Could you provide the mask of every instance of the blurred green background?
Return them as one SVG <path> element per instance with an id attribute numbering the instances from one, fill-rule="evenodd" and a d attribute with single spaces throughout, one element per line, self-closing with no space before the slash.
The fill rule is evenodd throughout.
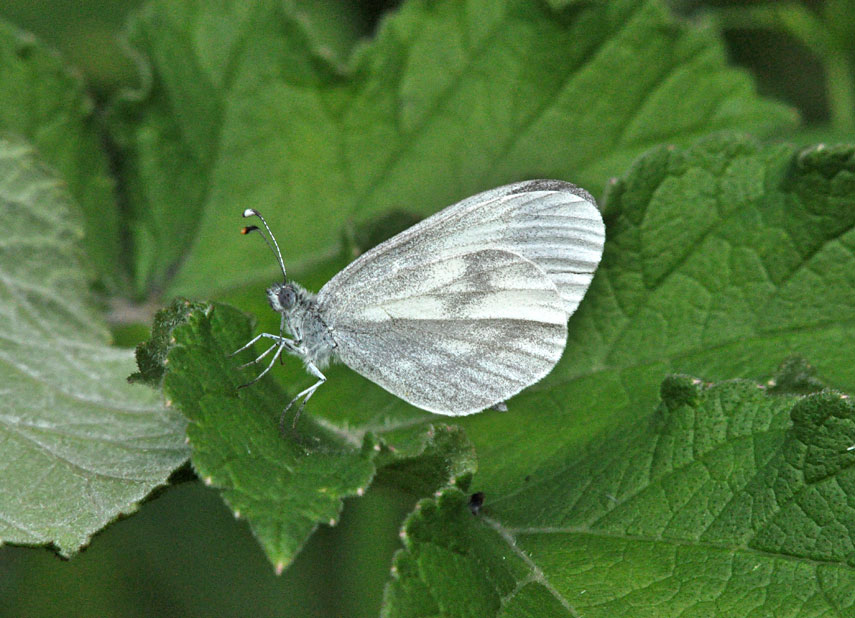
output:
<path id="1" fill-rule="evenodd" d="M 191 479 L 153 497 L 135 515 L 109 527 L 95 538 L 89 548 L 70 561 L 61 561 L 48 549 L 0 548 L 0 616 L 377 616 L 393 553 L 399 546 L 397 531 L 416 499 L 382 486 L 373 486 L 365 498 L 346 502 L 343 516 L 337 528 L 320 527 L 293 565 L 278 578 L 242 520 L 235 521 L 216 493 Z M 33 33 L 52 46 L 83 73 L 96 102 L 106 102 L 118 89 L 135 84 L 135 66 L 123 51 L 119 35 L 126 16 L 143 2 L 136 0 L 86 0 L 75 2 L 56 0 L 5 0 L 0 7 L 0 17 Z M 733 62 L 749 68 L 758 80 L 759 93 L 791 103 L 799 109 L 813 139 L 820 138 L 834 120 L 842 128 L 827 95 L 822 65 L 809 47 L 784 31 L 756 26 L 724 13 L 728 27 L 724 33 Z M 325 41 L 334 55 L 343 59 L 356 40 L 370 35 L 381 15 L 397 3 L 380 0 L 356 2 L 326 0 L 299 2 L 313 21 L 336 20 L 337 28 L 322 28 L 326 36 L 335 31 L 337 38 Z M 706 10 L 759 4 L 755 2 L 695 2 L 673 2 L 674 9 L 690 19 Z M 822 2 L 804 2 L 804 6 L 816 11 Z"/>
<path id="2" fill-rule="evenodd" d="M 70 63 L 83 72 L 96 99 L 102 101 L 118 88 L 135 83 L 134 65 L 123 51 L 118 36 L 127 15 L 143 4 L 143 0 L 85 0 L 80 2 L 5 0 L 0 7 L 0 17 L 36 34 L 49 44 L 56 47 Z M 724 34 L 733 63 L 750 68 L 757 80 L 760 93 L 789 102 L 800 110 L 807 125 L 822 125 L 830 120 L 822 65 L 807 46 L 790 34 L 779 29 L 757 27 L 757 20 L 727 19 L 729 25 Z M 335 21 L 339 39 L 328 43 L 342 55 L 361 37 L 369 36 L 383 13 L 399 3 L 394 0 L 301 0 L 297 4 L 318 23 Z M 738 8 L 777 4 L 758 0 L 673 0 L 669 3 L 677 13 L 691 19 L 709 12 Z M 803 0 L 797 3 L 811 11 L 820 12 L 825 0 Z"/>

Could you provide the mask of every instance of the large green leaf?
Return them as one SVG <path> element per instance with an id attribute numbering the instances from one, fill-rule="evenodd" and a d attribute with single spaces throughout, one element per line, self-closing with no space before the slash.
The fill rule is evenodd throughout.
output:
<path id="1" fill-rule="evenodd" d="M 145 92 L 116 106 L 113 127 L 123 148 L 122 171 L 134 215 L 139 289 L 194 294 L 224 290 L 276 272 L 265 247 L 228 235 L 244 207 L 256 207 L 267 214 L 275 229 L 288 231 L 282 241 L 289 266 L 307 266 L 335 253 L 348 218 L 364 221 L 393 207 L 424 215 L 482 189 L 531 176 L 568 178 L 598 194 L 609 176 L 621 173 L 639 152 L 664 141 L 684 144 L 711 130 L 735 128 L 767 135 L 793 124 L 794 114 L 782 106 L 758 99 L 746 74 L 726 66 L 723 48 L 713 33 L 673 21 L 659 0 L 583 3 L 558 10 L 525 0 L 410 0 L 383 22 L 374 40 L 357 49 L 346 72 L 325 60 L 288 4 L 271 0 L 250 3 L 160 0 L 152 3 L 130 23 L 129 39 L 149 62 Z"/>
<path id="2" fill-rule="evenodd" d="M 126 377 L 134 367 L 132 352 L 108 346 L 109 334 L 90 298 L 88 286 L 94 274 L 83 265 L 81 216 L 61 182 L 37 162 L 29 146 L 0 139 L 0 331 L 0 382 L 3 386 L 3 404 L 0 413 L 0 535 L 1 541 L 26 544 L 53 543 L 64 556 L 75 553 L 96 531 L 121 514 L 132 512 L 149 492 L 166 481 L 169 474 L 187 458 L 188 450 L 184 443 L 184 419 L 162 407 L 159 394 L 147 387 L 127 385 Z"/>
<path id="3" fill-rule="evenodd" d="M 107 158 L 97 126 L 94 106 L 86 94 L 80 77 L 31 35 L 20 32 L 0 21 L 0 134 L 12 134 L 26 139 L 35 146 L 42 158 L 57 169 L 82 211 L 86 234 L 81 242 L 102 280 L 115 292 L 127 285 L 127 266 L 122 259 L 118 213 L 113 196 L 113 181 L 109 174 Z"/>
<path id="4" fill-rule="evenodd" d="M 855 612 L 855 449 L 855 405 L 838 393 L 827 391 L 801 399 L 794 396 L 769 396 L 753 382 L 737 381 L 708 386 L 688 377 L 671 377 L 662 384 L 662 402 L 653 417 L 625 423 L 566 458 L 552 470 L 533 473 L 524 488 L 512 494 L 490 496 L 477 517 L 472 516 L 460 491 L 446 491 L 439 499 L 423 501 L 406 524 L 403 535 L 406 549 L 397 556 L 385 601 L 386 616 L 599 616 L 843 616 Z"/>

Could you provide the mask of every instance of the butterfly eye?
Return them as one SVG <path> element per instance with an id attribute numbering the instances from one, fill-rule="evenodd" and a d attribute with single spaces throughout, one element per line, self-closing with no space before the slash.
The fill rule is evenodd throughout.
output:
<path id="1" fill-rule="evenodd" d="M 283 313 L 290 312 L 297 303 L 297 293 L 292 285 L 288 283 L 278 283 L 268 288 L 267 291 L 268 302 L 273 310 L 279 313 Z"/>
<path id="2" fill-rule="evenodd" d="M 296 302 L 296 295 L 294 289 L 289 286 L 283 286 L 277 293 L 279 304 L 283 309 L 288 310 L 292 309 Z"/>

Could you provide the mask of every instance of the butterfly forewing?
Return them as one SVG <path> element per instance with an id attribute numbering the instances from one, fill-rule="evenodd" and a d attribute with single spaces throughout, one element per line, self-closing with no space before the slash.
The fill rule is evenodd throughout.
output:
<path id="1" fill-rule="evenodd" d="M 377 285 L 394 264 L 426 262 L 437 256 L 453 255 L 488 248 L 497 248 L 517 253 L 538 264 L 554 282 L 562 297 L 568 315 L 574 312 L 590 284 L 601 257 L 605 237 L 603 221 L 592 197 L 585 191 L 569 183 L 551 180 L 533 180 L 500 187 L 466 199 L 439 212 L 367 252 L 337 275 L 321 290 L 319 297 L 335 295 L 339 313 L 349 311 L 350 303 L 361 304 L 368 297 L 376 298 L 389 292 L 388 286 Z"/>
<path id="2" fill-rule="evenodd" d="M 326 295 L 320 307 L 336 345 L 336 352 L 345 364 L 399 397 L 423 409 L 446 415 L 468 415 L 507 399 L 545 376 L 559 359 L 565 345 L 567 314 L 555 284 L 537 264 L 515 253 L 494 248 L 454 255 L 439 255 L 415 263 L 405 254 L 388 262 L 389 270 L 382 276 L 384 294 L 368 293 L 358 300 L 348 297 L 348 311 L 337 311 L 342 300 L 338 294 Z"/>

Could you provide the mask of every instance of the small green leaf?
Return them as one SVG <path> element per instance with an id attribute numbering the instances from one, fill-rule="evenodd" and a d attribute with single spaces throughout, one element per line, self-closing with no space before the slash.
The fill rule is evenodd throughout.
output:
<path id="1" fill-rule="evenodd" d="M 796 121 L 793 111 L 758 97 L 746 73 L 726 66 L 724 49 L 713 31 L 675 22 L 659 0 L 580 3 L 561 9 L 526 0 L 409 0 L 382 22 L 374 39 L 358 47 L 346 67 L 323 58 L 293 4 L 265 0 L 251 3 L 157 0 L 130 21 L 128 38 L 148 64 L 150 88 L 135 98 L 117 102 L 111 122 L 123 150 L 122 168 L 135 221 L 139 290 L 164 289 L 176 294 L 208 294 L 274 275 L 275 265 L 261 243 L 243 243 L 233 234 L 243 208 L 259 208 L 275 230 L 288 230 L 281 242 L 289 268 L 298 270 L 336 253 L 348 218 L 361 222 L 395 208 L 423 216 L 483 189 L 528 177 L 564 177 L 598 194 L 609 177 L 622 172 L 639 153 L 660 142 L 685 144 L 712 130 L 735 129 L 775 135 Z M 261 264 L 250 275 L 246 264 Z"/>
<path id="2" fill-rule="evenodd" d="M 488 495 L 480 515 L 473 518 L 460 491 L 447 491 L 436 500 L 424 500 L 404 526 L 404 550 L 397 556 L 385 600 L 385 616 L 453 615 L 610 616 L 760 615 L 791 616 L 848 615 L 855 610 L 855 465 L 855 407 L 849 399 L 828 390 L 802 399 L 789 395 L 769 396 L 753 382 L 735 381 L 708 386 L 695 379 L 674 376 L 662 383 L 662 401 L 654 416 L 618 427 L 552 469 L 535 472 L 524 488 L 511 495 Z"/>
<path id="3" fill-rule="evenodd" d="M 280 435 L 277 419 L 290 398 L 268 377 L 247 388 L 238 388 L 251 379 L 252 371 L 238 371 L 239 360 L 229 356 L 251 337 L 251 324 L 243 314 L 225 305 L 192 306 L 179 324 L 169 312 L 162 316 L 172 323 L 171 343 L 165 363 L 164 394 L 190 421 L 187 432 L 193 450 L 191 462 L 205 483 L 223 489 L 223 497 L 237 516 L 245 517 L 278 572 L 288 565 L 318 524 L 336 525 L 344 497 L 361 495 L 375 476 L 376 461 L 385 468 L 384 479 L 417 491 L 433 491 L 451 482 L 465 483 L 471 478 L 475 466 L 473 449 L 459 428 L 386 427 L 387 439 L 383 444 L 364 430 L 339 428 L 314 420 L 309 409 L 302 416 L 294 434 Z"/>
<path id="4" fill-rule="evenodd" d="M 108 162 L 94 112 L 94 105 L 87 95 L 80 77 L 62 63 L 57 55 L 49 50 L 30 34 L 23 33 L 0 21 L 0 134 L 22 137 L 33 144 L 41 157 L 59 172 L 82 212 L 86 234 L 80 241 L 102 280 L 114 291 L 127 285 L 126 265 L 122 259 L 118 216 L 113 195 L 114 183 L 110 176 Z"/>
<path id="5" fill-rule="evenodd" d="M 397 555 L 392 572 L 394 580 L 387 591 L 384 612 L 388 616 L 496 616 L 501 606 L 501 597 L 511 593 L 526 571 L 525 563 L 510 552 L 501 553 L 502 543 L 497 534 L 475 519 L 467 507 L 467 497 L 457 489 L 445 490 L 436 500 L 424 500 L 419 502 L 413 515 L 407 519 L 402 537 L 407 550 Z"/>
<path id="6" fill-rule="evenodd" d="M 81 217 L 61 182 L 37 162 L 29 146 L 0 139 L 0 314 L 0 381 L 3 385 L 3 407 L 0 416 L 0 541 L 33 545 L 53 543 L 62 555 L 71 555 L 88 542 L 91 535 L 121 514 L 132 512 L 149 492 L 166 481 L 170 473 L 187 458 L 183 418 L 164 409 L 157 394 L 149 388 L 128 385 L 125 378 L 133 367 L 132 352 L 108 346 L 109 334 L 88 294 L 92 274 L 83 265 Z"/>

